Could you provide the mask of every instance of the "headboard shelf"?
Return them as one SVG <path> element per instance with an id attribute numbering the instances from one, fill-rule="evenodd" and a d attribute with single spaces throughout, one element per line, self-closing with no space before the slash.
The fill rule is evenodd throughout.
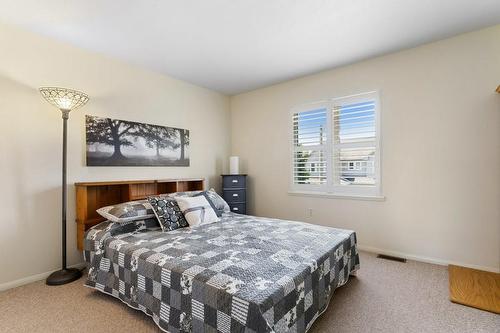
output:
<path id="1" fill-rule="evenodd" d="M 128 201 L 144 199 L 151 195 L 166 194 L 181 191 L 205 190 L 204 178 L 182 178 L 178 179 L 144 180 L 118 181 L 88 182 L 75 182 L 76 196 L 77 248 L 82 250 L 84 233 L 94 225 L 104 221 L 102 217 L 96 213 L 96 209 L 106 206 Z"/>

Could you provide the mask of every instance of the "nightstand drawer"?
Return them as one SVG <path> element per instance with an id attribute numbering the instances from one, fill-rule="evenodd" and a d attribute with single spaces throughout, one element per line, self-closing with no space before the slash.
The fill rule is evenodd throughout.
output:
<path id="1" fill-rule="evenodd" d="M 226 202 L 231 203 L 242 203 L 246 202 L 246 192 L 243 188 L 242 190 L 223 190 L 223 197 Z"/>
<path id="2" fill-rule="evenodd" d="M 231 212 L 236 213 L 242 214 L 246 214 L 246 204 L 244 203 L 229 203 L 229 205 Z"/>
<path id="3" fill-rule="evenodd" d="M 229 175 L 223 177 L 223 189 L 232 188 L 246 188 L 246 177 L 241 175 Z"/>

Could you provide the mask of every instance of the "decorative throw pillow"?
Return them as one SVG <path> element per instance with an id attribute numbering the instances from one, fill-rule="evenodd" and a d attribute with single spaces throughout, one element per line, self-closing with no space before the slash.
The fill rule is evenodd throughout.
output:
<path id="1" fill-rule="evenodd" d="M 221 217 L 223 212 L 229 212 L 230 210 L 229 206 L 225 200 L 218 194 L 217 194 L 213 188 L 212 188 L 208 191 L 204 191 L 197 194 L 194 196 L 204 196 L 212 207 L 216 213 L 218 217 Z"/>
<path id="2" fill-rule="evenodd" d="M 220 221 L 214 210 L 204 196 L 199 196 L 195 197 L 177 197 L 175 198 L 184 216 L 188 222 L 190 226 L 197 226 L 201 225 L 208 224 Z"/>
<path id="3" fill-rule="evenodd" d="M 170 197 L 162 196 L 152 196 L 147 198 L 151 205 L 163 231 L 171 231 L 180 228 L 187 227 L 188 224 L 184 216 L 175 199 Z"/>
<path id="4" fill-rule="evenodd" d="M 137 201 L 132 201 L 104 207 L 97 209 L 96 212 L 108 220 L 119 223 L 125 223 L 137 220 L 142 220 L 156 216 L 155 215 L 153 209 L 147 200 L 141 200 Z"/>

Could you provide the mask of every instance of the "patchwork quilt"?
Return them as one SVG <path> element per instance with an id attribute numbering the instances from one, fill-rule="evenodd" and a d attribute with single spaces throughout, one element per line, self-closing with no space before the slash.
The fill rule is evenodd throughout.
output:
<path id="1" fill-rule="evenodd" d="M 148 314 L 163 331 L 174 332 L 306 332 L 318 316 L 325 311 L 335 288 L 345 284 L 350 274 L 359 268 L 359 258 L 356 246 L 355 232 L 298 222 L 225 213 L 218 223 L 163 232 L 158 228 L 133 227 L 107 221 L 97 225 L 86 233 L 84 256 L 89 268 L 88 279 L 86 285 L 118 298 L 130 306 Z"/>

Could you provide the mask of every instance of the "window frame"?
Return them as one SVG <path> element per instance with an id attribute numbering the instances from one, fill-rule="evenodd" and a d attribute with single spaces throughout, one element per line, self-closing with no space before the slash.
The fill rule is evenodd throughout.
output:
<path id="1" fill-rule="evenodd" d="M 382 191 L 381 134 L 381 116 L 380 91 L 370 91 L 353 95 L 331 98 L 315 102 L 304 104 L 290 108 L 289 119 L 290 160 L 289 191 L 290 194 L 300 194 L 335 197 L 377 199 L 383 199 Z M 333 157 L 334 151 L 337 147 L 356 146 L 362 146 L 363 142 L 351 144 L 346 143 L 337 145 L 333 143 L 332 119 L 333 111 L 335 106 L 358 103 L 368 101 L 373 101 L 375 105 L 375 139 L 373 143 L 375 150 L 375 185 L 343 185 L 335 184 L 333 171 L 334 164 Z M 327 113 L 326 134 L 326 142 L 323 146 L 326 162 L 326 183 L 321 185 L 301 184 L 294 183 L 294 160 L 295 152 L 301 150 L 296 147 L 294 143 L 293 122 L 293 115 L 296 113 L 314 110 L 314 109 L 325 108 Z M 309 146 L 302 150 L 315 150 Z"/>

